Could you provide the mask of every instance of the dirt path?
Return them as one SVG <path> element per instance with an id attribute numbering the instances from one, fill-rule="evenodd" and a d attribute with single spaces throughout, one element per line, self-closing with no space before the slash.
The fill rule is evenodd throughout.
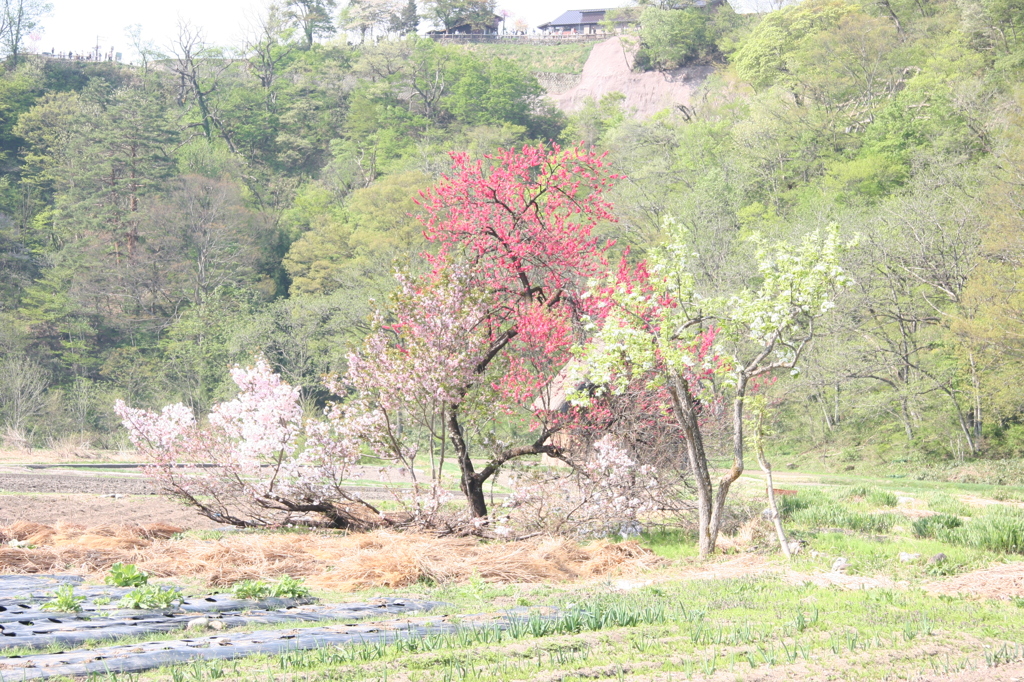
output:
<path id="1" fill-rule="evenodd" d="M 18 520 L 22 520 L 45 524 L 53 524 L 61 521 L 90 526 L 129 524 L 142 525 L 161 522 L 187 529 L 210 529 L 219 525 L 193 511 L 160 495 L 112 497 L 102 497 L 92 494 L 30 494 L 26 495 L 0 495 L 0 525 L 7 525 Z"/>
<path id="2" fill-rule="evenodd" d="M 133 476 L 120 476 L 70 473 L 50 474 L 5 473 L 0 473 L 0 492 L 61 493 L 80 493 L 98 495 L 154 495 L 158 493 L 148 480 L 141 475 Z"/>

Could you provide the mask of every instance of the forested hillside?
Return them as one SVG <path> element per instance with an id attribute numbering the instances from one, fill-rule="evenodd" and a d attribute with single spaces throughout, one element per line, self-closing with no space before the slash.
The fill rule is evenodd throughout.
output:
<path id="1" fill-rule="evenodd" d="M 472 157 L 527 143 L 594 144 L 623 177 L 609 194 L 618 221 L 600 227 L 632 259 L 640 259 L 670 225 L 686 227 L 700 290 L 726 296 L 756 276 L 755 252 L 762 241 L 792 241 L 832 223 L 857 244 L 843 258 L 855 285 L 843 291 L 798 373 L 764 387 L 778 409 L 775 447 L 788 451 L 827 447 L 888 453 L 916 453 L 939 460 L 1024 455 L 1024 399 L 1017 374 L 1024 345 L 1024 70 L 1024 9 L 1011 0 L 806 1 L 764 16 L 738 17 L 725 4 L 709 10 L 645 8 L 634 33 L 642 69 L 716 65 L 693 106 L 637 121 L 613 94 L 567 117 L 548 104 L 533 72 L 556 70 L 561 60 L 527 43 L 494 50 L 443 44 L 412 36 L 318 42 L 272 10 L 243 47 L 205 45 L 200 30 L 184 25 L 171 53 L 134 67 L 33 57 L 9 60 L 0 81 L 0 410 L 8 441 L 26 439 L 42 447 L 71 437 L 109 448 L 125 443 L 111 406 L 115 399 L 153 407 L 180 400 L 201 414 L 234 390 L 226 368 L 262 355 L 312 403 L 326 398 L 320 376 L 345 369 L 346 353 L 367 334 L 373 309 L 387 304 L 394 269 L 421 270 L 424 242 L 414 199 L 451 168 L 450 150 L 467 151 Z"/>

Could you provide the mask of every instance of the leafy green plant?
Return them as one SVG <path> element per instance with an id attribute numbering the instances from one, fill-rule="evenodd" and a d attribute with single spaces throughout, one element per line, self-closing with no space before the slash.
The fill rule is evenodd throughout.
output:
<path id="1" fill-rule="evenodd" d="M 294 578 L 288 575 L 283 575 L 270 588 L 270 595 L 279 598 L 302 598 L 310 596 L 309 590 L 301 579 Z"/>
<path id="2" fill-rule="evenodd" d="M 54 595 L 54 599 L 43 604 L 42 607 L 45 610 L 65 612 L 78 612 L 82 610 L 81 603 L 85 601 L 85 597 L 78 596 L 74 594 L 74 589 L 72 585 L 62 585 L 55 590 Z"/>
<path id="3" fill-rule="evenodd" d="M 184 598 L 179 589 L 170 587 L 160 587 L 147 584 L 136 588 L 124 596 L 118 603 L 119 607 L 131 609 L 162 609 L 169 608 L 175 602 L 182 602 Z"/>
<path id="4" fill-rule="evenodd" d="M 149 574 L 141 570 L 134 564 L 126 564 L 119 562 L 112 565 L 108 574 L 105 578 L 105 583 L 109 585 L 114 585 L 120 587 L 139 587 L 148 584 Z"/>
<path id="5" fill-rule="evenodd" d="M 813 503 L 805 496 L 799 494 L 797 495 L 784 495 L 776 497 L 776 502 L 780 515 L 785 519 L 790 519 L 795 512 L 808 508 Z"/>
<path id="6" fill-rule="evenodd" d="M 112 600 L 108 597 L 95 597 L 92 603 L 98 606 L 102 606 L 110 604 Z"/>
<path id="7" fill-rule="evenodd" d="M 252 599 L 254 600 L 266 597 L 271 595 L 271 587 L 265 582 L 261 580 L 243 580 L 235 583 L 232 587 L 232 592 L 237 599 Z"/>
<path id="8" fill-rule="evenodd" d="M 913 526 L 915 535 L 919 537 L 934 538 L 951 544 L 998 552 L 1024 554 L 1024 511 L 999 505 L 993 505 L 980 515 L 964 521 L 958 517 L 942 514 L 924 518 L 914 522 Z"/>
<path id="9" fill-rule="evenodd" d="M 980 516 L 971 519 L 959 528 L 940 535 L 938 538 L 954 544 L 999 552 L 1016 553 L 1024 553 L 1024 514 L 1019 510 L 995 505 Z"/>

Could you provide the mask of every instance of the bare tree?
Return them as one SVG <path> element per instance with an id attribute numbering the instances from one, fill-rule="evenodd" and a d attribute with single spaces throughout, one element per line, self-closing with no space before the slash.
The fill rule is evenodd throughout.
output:
<path id="1" fill-rule="evenodd" d="M 172 70 L 179 78 L 177 101 L 180 106 L 185 107 L 191 100 L 199 110 L 199 121 L 193 125 L 201 128 L 207 140 L 212 140 L 215 132 L 219 132 L 233 153 L 237 151 L 230 136 L 224 129 L 215 113 L 211 97 L 218 88 L 218 76 L 230 65 L 230 61 L 206 44 L 202 30 L 187 21 L 180 21 L 178 25 L 178 35 L 172 44 L 170 49 L 173 60 Z"/>
<path id="2" fill-rule="evenodd" d="M 10 60 L 11 68 L 17 68 L 19 61 L 19 55 L 24 38 L 33 30 L 39 26 L 40 19 L 52 10 L 52 5 L 38 0 L 0 0 L 0 41 Z"/>
<path id="3" fill-rule="evenodd" d="M 272 110 L 275 103 L 275 96 L 273 86 L 282 66 L 294 49 L 286 43 L 290 30 L 287 24 L 287 18 L 280 6 L 271 4 L 264 13 L 256 17 L 250 28 L 249 34 L 245 39 L 245 51 L 250 72 L 255 75 L 264 90 L 267 110 Z"/>
<path id="4" fill-rule="evenodd" d="M 21 432 L 30 418 L 40 412 L 45 403 L 44 394 L 49 384 L 48 374 L 44 368 L 27 356 L 13 354 L 0 361 L 0 411 L 6 427 Z"/>

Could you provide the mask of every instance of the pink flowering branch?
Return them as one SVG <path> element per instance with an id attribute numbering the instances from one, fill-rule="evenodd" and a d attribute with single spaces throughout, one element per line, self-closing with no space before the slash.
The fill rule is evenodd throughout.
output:
<path id="1" fill-rule="evenodd" d="M 354 526 L 380 514 L 373 506 L 349 492 L 342 483 L 359 455 L 359 440 L 354 436 L 363 425 L 338 405 L 329 405 L 320 418 L 304 418 L 298 388 L 288 385 L 261 360 L 252 368 L 234 368 L 231 374 L 240 391 L 234 399 L 214 406 L 204 425 L 198 424 L 190 410 L 181 404 L 167 406 L 159 413 L 133 408 L 119 400 L 114 406 L 135 446 L 150 460 L 146 470 L 167 491 L 216 521 L 243 526 L 263 526 L 290 522 L 310 513 L 324 515 L 332 526 Z"/>

